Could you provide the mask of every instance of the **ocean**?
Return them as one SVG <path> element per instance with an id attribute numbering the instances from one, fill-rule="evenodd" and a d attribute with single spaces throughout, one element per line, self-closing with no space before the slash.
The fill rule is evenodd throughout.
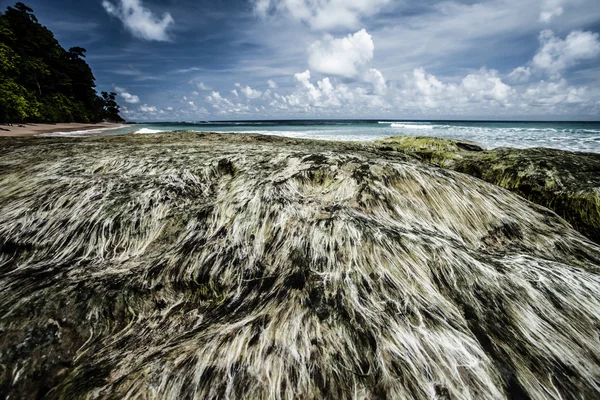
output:
<path id="1" fill-rule="evenodd" d="M 114 135 L 131 133 L 144 134 L 183 130 L 218 132 L 252 133 L 311 139 L 351 141 L 372 141 L 393 136 L 407 135 L 414 136 L 431 136 L 474 141 L 487 148 L 508 147 L 521 148 L 546 147 L 572 151 L 600 152 L 600 122 L 506 122 L 472 121 L 413 121 L 341 120 L 284 120 L 280 121 L 240 121 L 177 123 L 155 123 L 131 125 L 116 129 L 47 134 L 54 136 Z"/>

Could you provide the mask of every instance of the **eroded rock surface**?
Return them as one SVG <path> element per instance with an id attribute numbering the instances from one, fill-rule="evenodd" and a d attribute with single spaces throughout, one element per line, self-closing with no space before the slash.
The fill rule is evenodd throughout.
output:
<path id="1" fill-rule="evenodd" d="M 378 142 L 382 148 L 409 154 L 444 167 L 471 175 L 510 190 L 535 203 L 551 209 L 571 223 L 573 227 L 595 242 L 600 244 L 600 154 L 592 153 L 571 152 L 545 148 L 523 149 L 501 148 L 485 151 L 474 143 L 462 141 L 427 137 L 397 137 L 383 140 Z"/>
<path id="2" fill-rule="evenodd" d="M 0 398 L 266 398 L 382 398 L 521 399 L 598 398 L 600 375 L 600 249 L 547 209 L 536 206 L 503 189 L 466 175 L 419 162 L 411 157 L 366 145 L 294 140 L 260 136 L 188 133 L 85 139 L 9 139 L 0 143 Z"/>

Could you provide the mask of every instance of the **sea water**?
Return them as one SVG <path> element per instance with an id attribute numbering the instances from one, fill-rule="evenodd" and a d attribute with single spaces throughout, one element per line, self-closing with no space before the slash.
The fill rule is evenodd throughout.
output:
<path id="1" fill-rule="evenodd" d="M 248 121 L 161 123 L 130 125 L 116 129 L 47 134 L 54 136 L 78 136 L 132 134 L 144 134 L 186 130 L 208 132 L 254 133 L 308 139 L 351 141 L 373 141 L 389 137 L 405 135 L 414 136 L 430 136 L 474 141 L 486 148 L 509 147 L 519 148 L 546 147 L 574 151 L 600 152 L 600 122 L 492 122 L 470 121 L 411 121 L 341 120 L 288 120 L 284 121 Z"/>

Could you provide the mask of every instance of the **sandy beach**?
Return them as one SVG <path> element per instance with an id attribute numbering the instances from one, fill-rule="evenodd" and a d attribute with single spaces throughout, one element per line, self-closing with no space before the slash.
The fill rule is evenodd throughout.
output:
<path id="1" fill-rule="evenodd" d="M 15 124 L 11 126 L 7 125 L 0 125 L 0 137 L 13 136 L 36 136 L 44 133 L 67 132 L 107 128 L 112 128 L 110 127 L 118 128 L 121 124 L 111 123 L 95 123 L 97 124 L 89 123 L 88 124 L 82 123 L 60 123 L 58 124 Z"/>

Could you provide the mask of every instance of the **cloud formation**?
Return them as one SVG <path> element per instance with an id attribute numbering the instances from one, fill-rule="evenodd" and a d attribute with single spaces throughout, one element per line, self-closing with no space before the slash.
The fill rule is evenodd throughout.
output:
<path id="1" fill-rule="evenodd" d="M 528 82 L 532 75 L 531 70 L 529 67 L 520 66 L 516 68 L 508 75 L 508 77 L 511 82 L 518 83 L 523 83 Z"/>
<path id="2" fill-rule="evenodd" d="M 157 108 L 154 106 L 150 106 L 146 104 L 142 105 L 139 109 L 141 112 L 148 113 L 155 113 L 157 112 Z"/>
<path id="3" fill-rule="evenodd" d="M 246 104 L 236 103 L 222 96 L 219 92 L 213 91 L 210 95 L 205 98 L 206 102 L 210 104 L 216 110 L 217 114 L 222 115 L 245 115 L 249 113 L 250 107 Z"/>
<path id="4" fill-rule="evenodd" d="M 382 95 L 386 93 L 387 87 L 386 80 L 381 72 L 374 68 L 369 68 L 373 59 L 375 46 L 371 35 L 364 29 L 353 34 L 350 34 L 345 37 L 339 38 L 335 38 L 330 35 L 326 35 L 324 39 L 314 42 L 308 49 L 309 56 L 308 61 L 311 70 L 326 75 L 336 76 L 349 79 L 361 80 L 368 83 L 372 84 L 374 94 Z"/>
<path id="5" fill-rule="evenodd" d="M 269 94 L 270 101 L 269 105 L 272 110 L 282 110 L 292 114 L 313 113 L 331 115 L 350 112 L 354 114 L 377 110 L 381 112 L 390 107 L 381 97 L 373 94 L 360 85 L 352 87 L 343 83 L 335 83 L 328 77 L 312 82 L 310 69 L 294 75 L 295 89 L 288 95 L 281 95 L 277 93 Z"/>
<path id="6" fill-rule="evenodd" d="M 364 81 L 372 84 L 373 88 L 373 92 L 378 95 L 385 95 L 387 90 L 387 86 L 386 81 L 382 73 L 378 70 L 374 68 L 370 68 L 363 76 Z"/>
<path id="7" fill-rule="evenodd" d="M 239 83 L 235 85 L 240 91 L 243 94 L 249 99 L 256 99 L 262 96 L 262 92 L 258 90 L 253 89 L 249 86 L 242 87 Z"/>
<path id="8" fill-rule="evenodd" d="M 544 0 L 542 6 L 542 10 L 540 13 L 539 20 L 545 23 L 549 23 L 553 18 L 561 16 L 564 12 L 563 5 L 564 0 Z"/>
<path id="9" fill-rule="evenodd" d="M 403 80 L 393 94 L 394 98 L 393 103 L 397 110 L 416 116 L 422 114 L 430 116 L 435 115 L 471 116 L 476 115 L 485 116 L 492 115 L 496 117 L 517 116 L 546 115 L 555 118 L 577 112 L 582 112 L 592 104 L 600 104 L 600 92 L 583 86 L 573 86 L 563 79 L 552 82 L 540 81 L 517 87 L 513 87 L 504 82 L 497 71 L 484 68 L 465 77 L 458 84 L 444 81 L 418 68 Z"/>
<path id="10" fill-rule="evenodd" d="M 369 62 L 373 61 L 374 45 L 371 35 L 364 29 L 354 33 L 342 38 L 335 38 L 330 35 L 326 35 L 325 39 L 314 42 L 308 49 L 309 55 L 308 62 L 311 69 L 320 73 L 348 78 L 354 78 L 358 76 Z"/>
<path id="11" fill-rule="evenodd" d="M 540 33 L 539 38 L 541 47 L 532 60 L 532 65 L 536 68 L 547 73 L 552 78 L 559 78 L 566 69 L 575 65 L 580 61 L 593 59 L 600 55 L 600 42 L 598 33 L 577 31 L 571 32 L 564 40 L 557 37 L 549 30 L 545 30 Z"/>
<path id="12" fill-rule="evenodd" d="M 132 104 L 136 104 L 140 102 L 140 100 L 138 96 L 137 95 L 133 95 L 127 92 L 125 89 L 115 86 L 114 88 L 115 90 L 122 99 L 127 103 Z"/>
<path id="13" fill-rule="evenodd" d="M 196 86 L 199 90 L 204 91 L 211 91 L 212 89 L 212 88 L 208 86 L 203 82 L 199 82 L 201 83 L 197 83 Z"/>
<path id="14" fill-rule="evenodd" d="M 169 13 L 164 13 L 162 19 L 157 17 L 148 9 L 144 7 L 141 0 L 120 0 L 115 4 L 105 0 L 101 3 L 108 14 L 119 19 L 130 33 L 137 38 L 150 41 L 170 41 L 168 30 L 175 21 Z"/>
<path id="15" fill-rule="evenodd" d="M 374 15 L 390 2 L 390 0 L 275 0 L 254 0 L 254 8 L 256 13 L 263 17 L 275 14 L 283 14 L 292 19 L 305 23 L 315 30 L 328 30 L 338 28 L 354 28 L 358 26 L 362 18 Z"/>
<path id="16" fill-rule="evenodd" d="M 205 106 L 214 118 L 338 118 L 358 117 L 373 118 L 471 118 L 538 119 L 551 118 L 590 119 L 600 114 L 599 69 L 594 61 L 599 55 L 599 36 L 595 31 L 600 12 L 594 9 L 595 0 L 506 0 L 425 2 L 302 0 L 251 0 L 257 14 L 264 16 L 266 20 L 248 19 L 247 8 L 236 15 L 243 24 L 237 25 L 231 37 L 235 46 L 241 38 L 243 44 L 234 52 L 223 51 L 221 43 L 214 43 L 214 51 L 207 57 L 200 51 L 207 46 L 210 51 L 213 45 L 202 42 L 193 54 L 203 55 L 182 60 L 178 71 L 171 65 L 165 67 L 163 91 L 173 91 L 169 98 L 157 97 L 145 84 L 135 87 L 142 99 L 155 99 L 162 110 L 174 98 L 177 103 L 171 114 L 175 120 L 193 120 L 191 99 L 198 108 Z M 128 63 L 143 71 L 149 68 L 141 61 Z M 352 14 L 352 23 L 343 23 L 345 10 Z M 199 72 L 188 78 L 175 76 L 184 73 Z M 181 17 L 176 17 L 182 26 L 190 23 Z M 144 4 L 160 15 L 151 3 L 147 0 Z M 153 60 L 158 56 L 153 52 L 146 57 Z M 337 15 L 329 10 L 342 10 Z M 222 38 L 229 44 L 229 35 Z M 231 82 L 241 82 L 235 88 Z M 119 0 L 105 0 L 116 4 Z"/>

